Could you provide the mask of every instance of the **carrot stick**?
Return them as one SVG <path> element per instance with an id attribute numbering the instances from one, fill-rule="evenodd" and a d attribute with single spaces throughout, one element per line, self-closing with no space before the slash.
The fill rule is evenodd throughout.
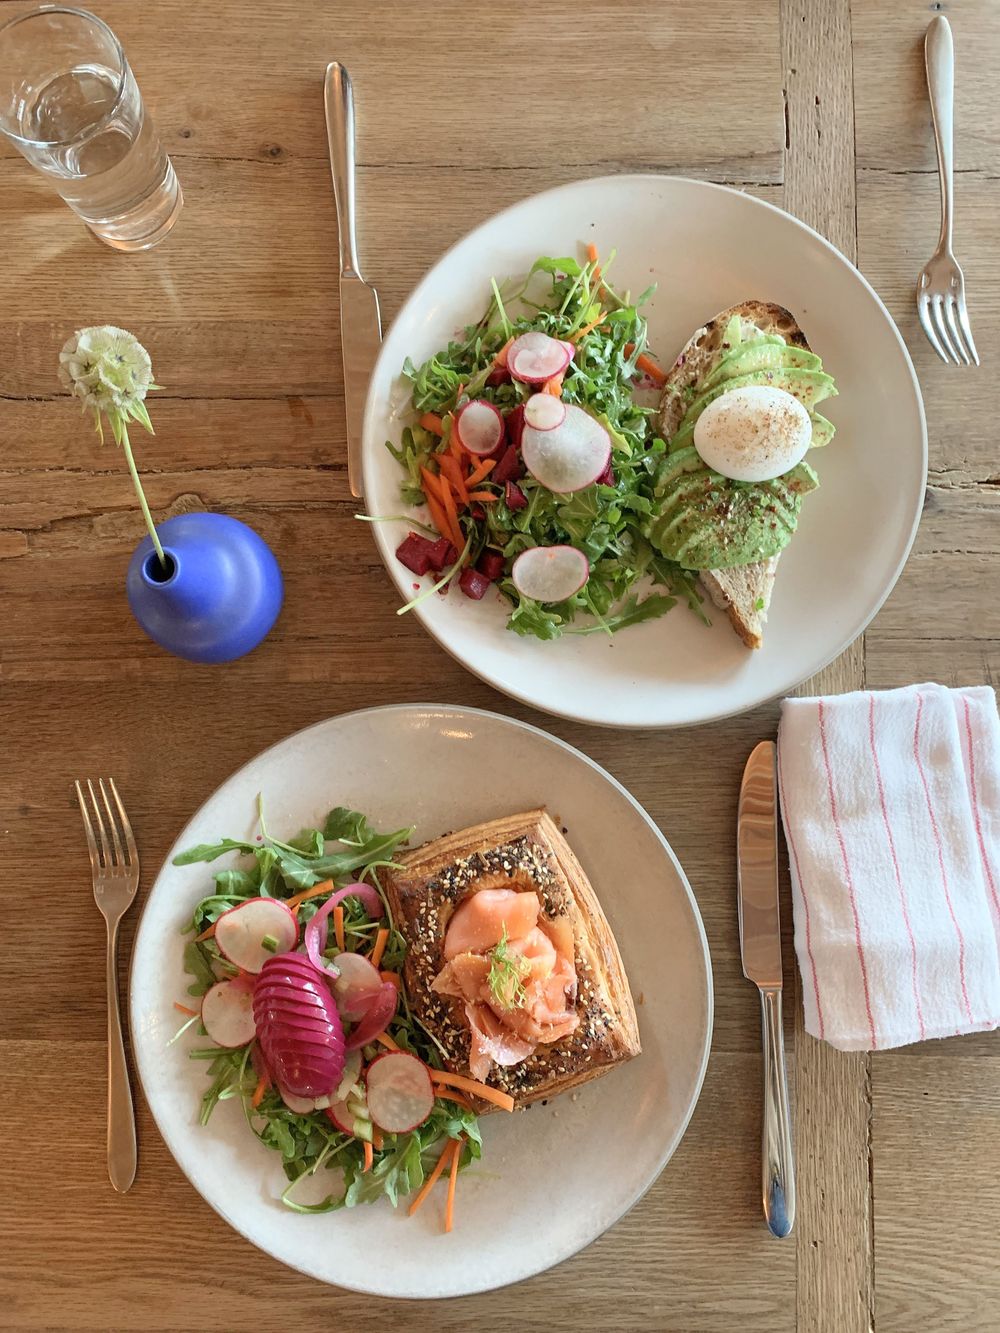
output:
<path id="1" fill-rule="evenodd" d="M 372 1168 L 374 1156 L 373 1147 L 371 1142 L 363 1140 L 364 1164 L 362 1170 L 362 1174 L 366 1173 Z"/>
<path id="2" fill-rule="evenodd" d="M 383 1136 L 381 1130 L 374 1126 L 373 1125 L 372 1136 L 372 1145 L 375 1151 L 382 1151 L 384 1144 Z"/>
<path id="3" fill-rule="evenodd" d="M 284 900 L 286 906 L 293 910 L 297 909 L 303 902 L 318 896 L 332 892 L 334 887 L 333 880 L 325 880 L 309 889 L 303 890 L 289 898 Z"/>
<path id="4" fill-rule="evenodd" d="M 563 375 L 561 374 L 547 381 L 541 391 L 556 397 L 561 397 L 563 379 Z"/>
<path id="5" fill-rule="evenodd" d="M 469 1101 L 462 1093 L 442 1087 L 435 1090 L 435 1094 L 436 1098 L 450 1100 L 456 1102 L 463 1107 L 472 1110 L 472 1105 Z"/>
<path id="6" fill-rule="evenodd" d="M 262 1075 L 259 1079 L 251 1099 L 251 1106 L 255 1109 L 259 1106 L 267 1090 L 270 1085 L 270 1081 L 266 1075 Z"/>
<path id="7" fill-rule="evenodd" d="M 208 928 L 194 938 L 194 942 L 201 942 L 209 938 L 215 937 L 216 923 L 213 922 Z"/>
<path id="8" fill-rule="evenodd" d="M 398 972 L 384 970 L 380 972 L 380 977 L 384 982 L 388 982 L 395 986 L 397 990 L 401 989 L 401 978 Z"/>
<path id="9" fill-rule="evenodd" d="M 442 479 L 437 475 L 430 472 L 427 468 L 421 467 L 420 471 L 423 484 L 423 489 L 425 494 L 441 501 L 443 488 Z"/>
<path id="10" fill-rule="evenodd" d="M 498 501 L 499 497 L 497 494 L 483 491 L 473 491 L 468 494 L 469 501 L 477 501 L 486 503 Z"/>
<path id="11" fill-rule="evenodd" d="M 435 413 L 427 412 L 422 415 L 419 419 L 420 426 L 432 433 L 442 437 L 444 433 L 443 421 L 441 417 Z"/>
<path id="12" fill-rule="evenodd" d="M 460 464 L 464 456 L 464 451 L 459 439 L 456 431 L 452 431 L 449 443 L 449 455 L 456 460 Z"/>
<path id="13" fill-rule="evenodd" d="M 645 354 L 641 354 L 636 360 L 636 366 L 650 377 L 657 386 L 661 387 L 665 384 L 667 376 L 665 372 L 654 359 Z M 625 343 L 624 348 L 627 355 L 631 355 L 635 348 L 633 343 Z"/>
<path id="14" fill-rule="evenodd" d="M 174 1001 L 174 1008 L 183 1014 L 193 1017 L 197 1017 L 199 1012 L 179 1002 Z"/>
<path id="15" fill-rule="evenodd" d="M 429 1072 L 433 1082 L 440 1083 L 466 1091 L 509 1112 L 513 1112 L 515 1103 L 511 1096 L 487 1085 L 465 1076 L 430 1068 Z"/>
<path id="16" fill-rule="evenodd" d="M 408 1209 L 408 1215 L 412 1217 L 421 1206 L 453 1156 L 459 1145 L 456 1140 L 449 1140 L 438 1160 L 424 1184 Z"/>
<path id="17" fill-rule="evenodd" d="M 398 1051 L 401 1049 L 397 1044 L 387 1033 L 383 1032 L 374 1039 L 392 1051 Z"/>
<path id="18" fill-rule="evenodd" d="M 380 928 L 377 933 L 375 943 L 370 958 L 372 965 L 377 969 L 382 957 L 389 937 L 389 933 L 388 929 Z"/>
<path id="19" fill-rule="evenodd" d="M 514 339 L 512 335 L 498 351 L 494 359 L 494 367 L 506 368 L 507 362 L 507 353 Z"/>
<path id="20" fill-rule="evenodd" d="M 482 481 L 496 465 L 496 460 L 492 459 L 486 459 L 473 468 L 468 477 L 466 483 L 469 488 Z"/>
<path id="21" fill-rule="evenodd" d="M 460 552 L 464 545 L 454 500 L 449 486 L 442 486 L 442 504 L 450 529 L 449 535 L 456 550 Z"/>
<path id="22" fill-rule="evenodd" d="M 343 905 L 339 904 L 333 909 L 334 927 L 335 937 L 338 949 L 342 952 L 345 952 L 344 915 Z"/>
<path id="23" fill-rule="evenodd" d="M 456 1140 L 456 1150 L 452 1153 L 445 1217 L 445 1232 L 450 1233 L 453 1228 L 455 1195 L 458 1170 L 461 1153 L 461 1142 Z"/>
<path id="24" fill-rule="evenodd" d="M 451 542 L 452 538 L 447 520 L 439 501 L 432 496 L 425 493 L 425 497 L 434 525 L 441 536 Z"/>
<path id="25" fill-rule="evenodd" d="M 598 251 L 596 245 L 593 243 L 588 243 L 586 251 L 589 263 L 596 263 L 598 259 Z"/>
<path id="26" fill-rule="evenodd" d="M 600 312 L 596 318 L 570 336 L 569 341 L 577 343 L 583 339 L 588 334 L 601 324 L 605 317 L 605 312 Z"/>
<path id="27" fill-rule="evenodd" d="M 468 495 L 466 484 L 457 461 L 452 455 L 448 454 L 439 456 L 439 465 L 443 475 L 454 490 L 459 500 L 463 505 L 467 503 Z"/>

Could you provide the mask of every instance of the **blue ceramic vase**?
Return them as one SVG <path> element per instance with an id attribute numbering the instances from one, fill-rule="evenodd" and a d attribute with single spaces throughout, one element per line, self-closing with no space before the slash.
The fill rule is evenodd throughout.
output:
<path id="1" fill-rule="evenodd" d="M 139 545 L 131 558 L 126 583 L 129 605 L 141 628 L 158 644 L 175 655 L 195 662 L 218 663 L 239 658 L 254 649 L 272 629 L 283 600 L 283 580 L 274 554 L 258 534 L 246 524 L 223 514 L 198 512 L 175 516 L 156 526 L 169 567 L 164 570 L 148 535 Z"/>

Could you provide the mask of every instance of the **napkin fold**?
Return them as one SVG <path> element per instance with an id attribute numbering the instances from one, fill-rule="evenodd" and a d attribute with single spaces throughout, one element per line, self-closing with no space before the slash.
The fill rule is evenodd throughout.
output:
<path id="1" fill-rule="evenodd" d="M 791 867 L 795 946 L 800 969 L 807 1031 L 843 1050 L 872 1050 L 1000 1026 L 1000 724 L 994 692 L 986 686 L 955 689 L 926 684 L 888 691 L 783 701 L 778 743 L 780 801 Z"/>

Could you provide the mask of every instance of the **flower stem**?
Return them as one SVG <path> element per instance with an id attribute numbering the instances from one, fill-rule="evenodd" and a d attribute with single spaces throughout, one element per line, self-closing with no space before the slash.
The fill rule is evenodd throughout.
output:
<path id="1" fill-rule="evenodd" d="M 141 482 L 133 456 L 128 435 L 127 426 L 123 422 L 122 427 L 122 443 L 135 489 L 138 497 L 145 522 L 162 567 L 167 569 L 167 562 L 146 500 Z"/>

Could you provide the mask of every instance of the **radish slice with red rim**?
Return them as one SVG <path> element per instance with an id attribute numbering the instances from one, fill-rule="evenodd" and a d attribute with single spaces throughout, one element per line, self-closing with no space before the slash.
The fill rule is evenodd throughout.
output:
<path id="1" fill-rule="evenodd" d="M 531 547 L 516 558 L 512 567 L 511 575 L 516 588 L 523 596 L 542 603 L 555 603 L 567 600 L 586 584 L 590 570 L 588 558 L 573 546 Z"/>
<path id="2" fill-rule="evenodd" d="M 431 1113 L 434 1105 L 434 1090 L 427 1067 L 417 1057 L 405 1052 L 391 1052 L 377 1058 L 368 1068 L 366 1078 L 367 1103 L 373 1123 L 387 1133 L 405 1133 L 424 1123 Z"/>
<path id="3" fill-rule="evenodd" d="M 508 351 L 508 368 L 513 378 L 526 383 L 541 384 L 557 376 L 565 370 L 571 358 L 571 352 L 566 349 L 569 345 L 540 331 L 529 331 L 515 339 Z"/>
<path id="4" fill-rule="evenodd" d="M 328 1108 L 331 1104 L 332 1098 L 328 1097 L 306 1098 L 297 1096 L 279 1086 L 278 1091 L 287 1108 L 297 1114 L 308 1114 L 317 1110 Z"/>
<path id="5" fill-rule="evenodd" d="M 339 974 L 333 985 L 333 992 L 342 1017 L 347 1021 L 356 1022 L 364 1017 L 384 984 L 378 971 L 367 958 L 357 953 L 347 952 L 337 955 L 336 964 Z"/>
<path id="6" fill-rule="evenodd" d="M 454 415 L 453 428 L 461 445 L 469 452 L 478 456 L 486 456 L 492 453 L 503 440 L 505 429 L 503 416 L 493 404 L 484 399 L 470 400 Z"/>
<path id="7" fill-rule="evenodd" d="M 567 405 L 559 398 L 547 393 L 537 393 L 528 398 L 524 406 L 524 420 L 526 425 L 538 431 L 549 431 L 563 424 L 567 411 Z"/>
<path id="8" fill-rule="evenodd" d="M 346 1051 L 351 1052 L 370 1043 L 384 1031 L 395 1014 L 398 1001 L 398 991 L 393 983 L 385 982 L 357 1027 L 350 1035 L 345 1047 Z"/>
<path id="9" fill-rule="evenodd" d="M 248 973 L 258 974 L 269 957 L 290 952 L 298 942 L 298 924 L 290 908 L 280 900 L 263 897 L 240 902 L 222 914 L 216 921 L 215 936 L 216 944 L 225 958 Z"/>
<path id="10" fill-rule="evenodd" d="M 358 882 L 344 887 L 333 894 L 314 915 L 305 927 L 306 952 L 311 963 L 322 972 L 332 978 L 337 977 L 339 961 L 331 963 L 322 956 L 327 946 L 328 930 L 328 918 L 336 906 L 348 897 L 357 897 L 372 920 L 378 920 L 386 914 L 380 895 L 372 885 Z"/>
<path id="11" fill-rule="evenodd" d="M 571 404 L 565 404 L 563 421 L 553 429 L 538 430 L 526 423 L 522 436 L 521 449 L 524 464 L 533 477 L 549 490 L 559 494 L 572 493 L 593 484 L 605 472 L 611 455 L 611 438 L 604 426 L 583 409 Z"/>
<path id="12" fill-rule="evenodd" d="M 222 980 L 210 988 L 202 1000 L 201 1019 L 209 1037 L 219 1045 L 228 1048 L 242 1047 L 252 1040 L 257 1033 L 253 1010 L 253 990 L 238 980 Z"/>

